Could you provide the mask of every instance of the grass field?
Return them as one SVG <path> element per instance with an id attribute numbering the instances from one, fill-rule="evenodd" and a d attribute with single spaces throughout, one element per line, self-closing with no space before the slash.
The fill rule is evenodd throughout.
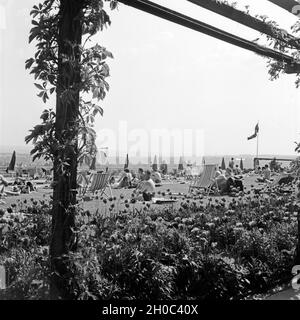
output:
<path id="1" fill-rule="evenodd" d="M 6 203 L 0 204 L 0 208 L 5 209 L 16 203 L 24 203 L 24 199 L 28 204 L 32 199 L 37 201 L 42 200 L 50 200 L 52 193 L 52 189 L 41 186 L 36 189 L 38 190 L 28 194 L 22 194 L 19 196 L 8 196 L 2 200 Z M 178 182 L 170 183 L 163 184 L 161 187 L 157 187 L 156 197 L 160 198 L 162 197 L 166 198 L 170 198 L 169 192 L 176 194 L 180 193 L 183 195 L 188 194 L 189 186 L 190 182 L 188 181 L 182 184 Z M 125 201 L 131 199 L 131 196 L 134 189 L 124 189 L 112 189 L 112 195 L 117 198 L 117 205 L 120 210 L 123 210 L 125 207 Z M 89 200 L 83 202 L 83 208 L 92 212 L 95 212 L 98 208 L 100 211 L 106 207 L 103 201 L 96 197 L 96 198 Z M 243 178 L 243 182 L 246 192 L 251 189 L 251 186 L 258 188 L 263 186 L 263 184 L 259 184 L 255 181 L 258 176 L 246 176 Z M 183 196 L 171 196 L 176 198 L 177 202 L 170 204 L 151 204 L 152 208 L 164 206 L 179 206 L 182 201 Z M 210 198 L 215 199 L 225 198 L 227 204 L 227 202 L 233 198 L 226 196 L 205 196 L 201 199 L 197 199 L 192 201 L 201 201 L 205 204 Z M 135 207 L 138 208 L 142 207 L 144 205 L 142 201 L 135 202 Z"/>

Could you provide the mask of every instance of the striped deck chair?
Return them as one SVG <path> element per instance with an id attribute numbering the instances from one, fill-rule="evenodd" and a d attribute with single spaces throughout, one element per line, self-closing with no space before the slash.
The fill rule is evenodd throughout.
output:
<path id="1" fill-rule="evenodd" d="M 199 189 L 203 189 L 208 195 L 215 181 L 215 176 L 217 168 L 217 164 L 207 164 L 209 165 L 204 165 L 204 168 L 201 174 L 195 177 L 192 181 L 189 187 L 189 192 L 194 188 Z M 218 185 L 217 188 L 218 190 Z"/>
<path id="2" fill-rule="evenodd" d="M 91 176 L 90 182 L 86 189 L 84 193 L 84 195 L 87 193 L 91 193 L 94 195 L 97 191 L 98 196 L 101 197 L 102 195 L 108 196 L 106 192 L 106 189 L 108 189 L 110 194 L 110 197 L 112 197 L 112 191 L 109 182 L 110 174 L 108 173 L 96 173 Z"/>

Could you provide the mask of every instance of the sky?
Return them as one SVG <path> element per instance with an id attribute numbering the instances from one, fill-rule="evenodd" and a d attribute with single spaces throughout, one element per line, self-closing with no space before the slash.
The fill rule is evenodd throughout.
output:
<path id="1" fill-rule="evenodd" d="M 295 75 L 285 75 L 274 81 L 269 80 L 266 59 L 253 53 L 121 4 L 117 10 L 111 12 L 112 26 L 93 37 L 92 44 L 99 43 L 113 53 L 114 59 L 108 61 L 110 68 L 110 90 L 105 100 L 101 104 L 104 110 L 104 116 L 97 119 L 95 128 L 98 133 L 98 146 L 107 146 L 111 150 L 119 149 L 121 153 L 134 152 L 141 147 L 141 154 L 147 149 L 145 145 L 151 144 L 154 152 L 158 152 L 159 146 L 154 143 L 152 138 L 156 129 L 171 136 L 173 131 L 182 136 L 190 150 L 200 152 L 206 155 L 221 155 L 256 154 L 256 138 L 247 142 L 247 137 L 254 133 L 255 124 L 259 121 L 259 153 L 294 155 L 294 141 L 300 141 L 299 89 L 294 88 Z M 54 103 L 45 105 L 36 95 L 33 78 L 24 67 L 25 60 L 33 55 L 35 50 L 34 45 L 28 43 L 28 36 L 31 26 L 29 12 L 37 0 L 0 0 L 0 147 L 25 146 L 24 138 L 32 127 L 40 122 L 39 117 L 45 107 L 54 107 Z M 156 0 L 153 1 L 250 40 L 260 37 L 257 32 L 199 7 L 184 0 Z M 249 4 L 251 12 L 266 15 L 278 22 L 287 31 L 297 18 L 265 0 L 239 0 L 239 7 Z M 126 144 L 124 138 L 126 134 L 131 140 Z"/>

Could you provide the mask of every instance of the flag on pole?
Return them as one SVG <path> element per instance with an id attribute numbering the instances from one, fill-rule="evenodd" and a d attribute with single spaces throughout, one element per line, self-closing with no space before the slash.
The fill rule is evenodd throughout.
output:
<path id="1" fill-rule="evenodd" d="M 254 138 L 258 136 L 257 135 L 259 131 L 259 127 L 258 122 L 255 127 L 255 131 L 253 135 L 249 136 L 247 139 L 249 140 Z"/>

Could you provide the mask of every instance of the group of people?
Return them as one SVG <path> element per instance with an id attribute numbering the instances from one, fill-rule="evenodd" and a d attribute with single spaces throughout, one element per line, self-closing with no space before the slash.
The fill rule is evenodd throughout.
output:
<path id="1" fill-rule="evenodd" d="M 217 187 L 219 190 L 221 194 L 226 195 L 224 194 L 229 194 L 235 189 L 243 192 L 244 190 L 243 182 L 242 181 L 239 177 L 235 176 L 235 174 L 231 167 L 228 167 L 225 171 L 225 172 L 220 168 L 216 171 L 215 180 L 213 187 Z"/>
<path id="2" fill-rule="evenodd" d="M 139 185 L 141 181 L 144 181 L 146 175 L 147 176 L 150 174 L 151 181 L 152 180 L 156 186 L 160 185 L 162 182 L 162 177 L 160 173 L 160 172 L 153 170 L 152 171 L 148 170 L 144 171 L 144 169 L 140 168 L 139 168 L 137 173 L 131 171 L 127 168 L 126 167 L 117 180 L 113 177 L 111 177 L 110 183 L 112 187 L 117 189 L 122 188 L 135 188 Z"/>
<path id="3" fill-rule="evenodd" d="M 113 188 L 135 188 L 134 192 L 142 194 L 143 201 L 149 201 L 155 194 L 155 187 L 161 185 L 162 179 L 160 172 L 155 170 L 144 170 L 140 167 L 136 173 L 126 168 L 117 180 L 113 177 L 111 178 L 110 183 Z M 221 194 L 230 194 L 234 188 L 240 190 L 238 191 L 243 191 L 244 189 L 243 183 L 239 176 L 242 172 L 238 165 L 234 166 L 234 163 L 231 162 L 229 167 L 224 171 L 220 167 L 216 173 L 215 180 L 215 187 L 217 186 Z"/>
<path id="4" fill-rule="evenodd" d="M 30 193 L 35 190 L 35 188 L 31 181 L 26 181 L 26 178 L 16 177 L 10 189 L 6 189 L 4 188 L 9 186 L 9 183 L 7 179 L 5 179 L 3 175 L 0 175 L 0 194 L 3 195 L 5 194 L 10 195 L 17 195 L 23 193 Z"/>
<path id="5" fill-rule="evenodd" d="M 258 172 L 255 172 L 261 175 L 261 176 L 257 178 L 257 182 L 267 182 L 271 181 L 271 171 L 268 164 L 266 164 L 266 165 L 261 168 L 262 167 L 258 167 L 256 171 Z"/>
<path id="6" fill-rule="evenodd" d="M 256 173 L 260 175 L 257 179 L 257 182 L 271 182 L 272 180 L 271 176 L 272 172 L 269 165 L 267 163 L 266 165 L 261 168 L 262 167 L 257 167 L 256 169 Z M 295 179 L 292 172 L 287 172 L 289 171 L 285 170 L 282 168 L 279 173 L 275 173 L 275 175 L 277 174 L 278 179 L 275 179 L 277 184 L 280 185 L 284 185 L 293 182 Z"/>
<path id="7" fill-rule="evenodd" d="M 151 201 L 152 199 L 155 195 L 156 189 L 156 185 L 154 180 L 152 179 L 153 175 L 150 170 L 147 170 L 139 173 L 143 174 L 139 177 L 142 179 L 138 182 L 134 191 L 134 195 L 135 195 L 137 200 Z M 155 176 L 158 177 L 158 175 L 154 175 L 155 179 Z M 157 173 L 159 174 L 159 172 L 155 172 Z"/>
<path id="8" fill-rule="evenodd" d="M 241 175 L 242 173 L 242 168 L 239 167 L 239 165 L 235 165 L 234 158 L 231 158 L 230 162 L 229 160 L 229 167 L 232 171 L 234 175 Z"/>
<path id="9" fill-rule="evenodd" d="M 145 170 L 141 168 L 138 169 L 137 173 L 131 171 L 127 168 L 125 168 L 121 175 L 117 180 L 113 177 L 111 177 L 110 182 L 111 186 L 116 189 L 125 188 L 135 188 L 134 193 L 139 200 L 150 201 L 155 194 L 155 190 L 156 186 L 160 186 L 162 182 L 162 177 L 159 171 L 154 170 L 150 171 L 151 170 Z"/>

